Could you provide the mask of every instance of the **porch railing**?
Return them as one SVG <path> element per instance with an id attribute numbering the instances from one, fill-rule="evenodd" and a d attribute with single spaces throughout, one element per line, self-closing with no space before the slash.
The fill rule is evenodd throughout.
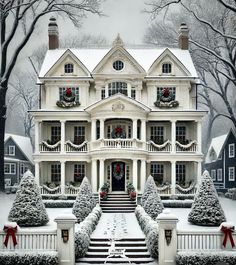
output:
<path id="1" fill-rule="evenodd" d="M 147 150 L 150 152 L 170 152 L 171 150 L 171 143 L 168 139 L 165 143 L 161 144 L 157 144 L 150 140 L 151 141 L 147 142 Z"/>
<path id="2" fill-rule="evenodd" d="M 88 152 L 88 143 L 89 142 L 85 141 L 79 145 L 73 143 L 69 140 L 65 142 L 65 151 L 68 152 Z"/>
<path id="3" fill-rule="evenodd" d="M 75 187 L 71 185 L 68 186 L 67 184 L 65 187 L 65 194 L 76 195 L 77 195 L 80 188 L 81 187 Z"/>
<path id="4" fill-rule="evenodd" d="M 50 188 L 45 185 L 41 185 L 43 186 L 40 186 L 40 191 L 42 195 L 56 195 L 61 194 L 61 188 L 62 187 L 58 186 L 54 188 Z"/>
<path id="5" fill-rule="evenodd" d="M 45 141 L 42 141 L 42 143 L 40 143 L 40 152 L 60 152 L 61 148 L 61 141 L 58 141 L 58 142 L 54 144 L 50 144 Z"/>
<path id="6" fill-rule="evenodd" d="M 184 194 L 189 195 L 187 194 L 191 195 L 195 194 L 197 189 L 196 185 L 197 184 L 193 183 L 188 187 L 186 188 L 179 186 L 181 185 L 176 184 L 175 193 L 175 194 L 179 194 L 184 195 Z"/>
<path id="7" fill-rule="evenodd" d="M 171 193 L 171 186 L 169 185 L 165 185 L 163 186 L 157 186 L 157 190 L 159 194 L 164 195 L 172 194 Z"/>
<path id="8" fill-rule="evenodd" d="M 180 142 L 176 141 L 176 152 L 196 152 L 197 150 L 197 141 L 194 140 L 187 144 L 181 144 Z"/>

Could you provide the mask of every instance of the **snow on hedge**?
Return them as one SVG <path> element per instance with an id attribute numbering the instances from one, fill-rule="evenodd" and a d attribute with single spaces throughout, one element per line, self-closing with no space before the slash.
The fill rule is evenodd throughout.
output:
<path id="1" fill-rule="evenodd" d="M 39 188 L 36 182 L 32 173 L 28 170 L 23 176 L 21 180 L 19 188 L 16 194 L 16 196 L 11 209 L 9 213 L 8 220 L 12 222 L 16 222 L 19 226 L 39 226 L 46 225 L 49 220 L 40 192 Z"/>
<path id="2" fill-rule="evenodd" d="M 89 214 L 95 206 L 96 204 L 96 202 L 93 196 L 92 188 L 87 177 L 84 177 L 79 190 L 78 194 L 74 203 L 72 213 L 77 217 L 78 223 L 82 222 Z"/>
<path id="3" fill-rule="evenodd" d="M 152 176 L 150 175 L 147 180 L 145 184 L 144 191 L 141 198 L 141 205 L 144 207 L 146 200 L 147 200 L 149 195 L 153 193 L 153 191 L 157 190 L 155 182 Z"/>
<path id="4" fill-rule="evenodd" d="M 213 183 L 212 179 L 209 174 L 208 171 L 204 171 L 202 178 L 201 184 L 199 186 L 193 202 L 191 210 L 188 216 L 188 221 L 193 224 L 207 226 L 219 226 L 222 222 L 226 221 L 225 215 L 223 210 L 220 204 L 218 196 Z"/>
<path id="5" fill-rule="evenodd" d="M 163 211 L 164 207 L 160 197 L 157 191 L 158 190 L 154 190 L 148 197 L 144 205 L 144 209 L 146 212 L 146 213 L 150 215 L 152 219 L 156 219 L 157 216 Z"/>

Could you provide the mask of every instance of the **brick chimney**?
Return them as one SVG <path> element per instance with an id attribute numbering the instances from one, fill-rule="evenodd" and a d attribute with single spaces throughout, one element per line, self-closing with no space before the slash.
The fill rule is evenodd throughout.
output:
<path id="1" fill-rule="evenodd" d="M 51 17 L 49 21 L 48 28 L 49 46 L 49 50 L 56 49 L 60 48 L 59 47 L 59 37 L 58 26 L 55 18 L 53 17 Z"/>
<path id="2" fill-rule="evenodd" d="M 181 23 L 179 31 L 179 38 L 178 45 L 179 43 L 179 48 L 183 50 L 188 50 L 189 44 L 189 30 L 186 24 L 187 23 Z"/>

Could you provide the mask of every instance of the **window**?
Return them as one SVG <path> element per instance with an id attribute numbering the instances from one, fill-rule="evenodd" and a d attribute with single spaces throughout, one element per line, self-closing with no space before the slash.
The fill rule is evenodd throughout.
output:
<path id="1" fill-rule="evenodd" d="M 130 174 L 130 169 L 129 165 L 126 165 L 126 179 L 129 180 Z"/>
<path id="2" fill-rule="evenodd" d="M 78 102 L 79 102 L 79 89 L 78 87 L 60 87 L 59 90 L 59 100 L 62 101 L 63 99 L 63 95 L 65 92 L 67 88 L 70 88 L 72 92 L 72 93 L 75 97 L 75 101 Z"/>
<path id="3" fill-rule="evenodd" d="M 214 170 L 211 170 L 211 177 L 213 181 L 216 181 L 216 170 L 212 169 Z"/>
<path id="4" fill-rule="evenodd" d="M 61 180 L 61 165 L 59 164 L 52 164 L 51 167 L 51 181 L 54 182 L 60 182 Z"/>
<path id="5" fill-rule="evenodd" d="M 16 174 L 16 164 L 12 163 L 5 163 L 4 166 L 4 173 L 7 174 Z"/>
<path id="6" fill-rule="evenodd" d="M 61 140 L 61 127 L 59 126 L 52 126 L 51 129 L 51 143 L 54 144 Z"/>
<path id="7" fill-rule="evenodd" d="M 132 89 L 131 92 L 131 98 L 135 99 L 136 97 L 136 90 Z"/>
<path id="8" fill-rule="evenodd" d="M 85 164 L 81 163 L 78 163 L 74 165 L 74 181 L 77 182 L 82 182 L 82 181 L 86 174 L 85 173 Z"/>
<path id="9" fill-rule="evenodd" d="M 107 179 L 110 180 L 111 176 L 111 167 L 109 164 L 107 167 Z"/>
<path id="10" fill-rule="evenodd" d="M 171 93 L 173 94 L 174 98 L 175 101 L 176 91 L 176 87 L 157 87 L 157 98 L 160 97 L 163 90 L 168 89 L 170 92 Z"/>
<path id="11" fill-rule="evenodd" d="M 124 67 L 124 63 L 122 61 L 118 60 L 113 63 L 113 68 L 118 71 L 122 70 Z"/>
<path id="12" fill-rule="evenodd" d="M 20 173 L 21 177 L 28 169 L 28 166 L 24 164 L 20 164 Z"/>
<path id="13" fill-rule="evenodd" d="M 184 164 L 176 164 L 176 182 L 179 184 L 185 184 L 186 172 L 186 165 Z"/>
<path id="14" fill-rule="evenodd" d="M 222 181 L 223 177 L 222 173 L 222 169 L 217 169 L 217 179 L 218 181 Z"/>
<path id="15" fill-rule="evenodd" d="M 184 126 L 176 126 L 176 141 L 177 141 L 182 144 L 186 144 L 186 127 Z"/>
<path id="16" fill-rule="evenodd" d="M 150 139 L 154 142 L 158 144 L 160 144 L 164 143 L 164 127 L 162 126 L 151 126 L 151 128 Z"/>
<path id="17" fill-rule="evenodd" d="M 127 96 L 127 83 L 123 82 L 111 82 L 113 83 L 109 83 L 108 86 L 108 94 L 109 96 L 119 93 L 121 93 Z"/>
<path id="18" fill-rule="evenodd" d="M 151 170 L 150 174 L 153 176 L 154 180 L 160 184 L 164 183 L 163 182 L 164 176 L 164 165 L 162 164 L 155 163 L 151 163 Z"/>
<path id="19" fill-rule="evenodd" d="M 231 158 L 235 157 L 235 145 L 233 142 L 231 145 L 230 143 L 228 147 L 229 151 L 229 158 Z"/>
<path id="20" fill-rule="evenodd" d="M 9 156 L 15 156 L 15 146 L 9 146 Z"/>
<path id="21" fill-rule="evenodd" d="M 170 63 L 166 63 L 162 64 L 162 73 L 171 73 L 172 69 L 170 68 L 172 68 Z"/>
<path id="22" fill-rule="evenodd" d="M 229 167 L 228 170 L 228 180 L 231 181 L 235 181 L 235 168 L 233 167 Z"/>
<path id="23" fill-rule="evenodd" d="M 64 72 L 67 73 L 73 73 L 74 72 L 74 68 L 73 64 L 69 63 L 67 64 L 65 64 L 64 68 Z"/>
<path id="24" fill-rule="evenodd" d="M 105 89 L 102 89 L 101 92 L 101 99 L 105 99 Z"/>
<path id="25" fill-rule="evenodd" d="M 79 144 L 83 143 L 85 140 L 85 127 L 83 126 L 77 126 L 75 127 L 74 128 L 74 143 L 78 145 Z"/>

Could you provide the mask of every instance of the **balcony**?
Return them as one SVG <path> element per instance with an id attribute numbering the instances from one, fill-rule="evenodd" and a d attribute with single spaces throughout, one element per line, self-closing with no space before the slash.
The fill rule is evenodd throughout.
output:
<path id="1" fill-rule="evenodd" d="M 147 151 L 150 152 L 171 152 L 171 144 L 170 140 L 168 140 L 162 144 L 157 144 L 154 142 L 150 140 L 151 141 L 147 142 Z"/>
<path id="2" fill-rule="evenodd" d="M 40 152 L 60 152 L 61 150 L 61 141 L 59 141 L 55 143 L 51 143 L 48 141 L 42 141 L 40 144 L 40 149 L 39 147 Z"/>
<path id="3" fill-rule="evenodd" d="M 197 141 L 195 140 L 191 141 L 190 142 L 185 144 L 181 144 L 180 142 L 176 141 L 176 152 L 196 152 L 197 150 Z"/>
<path id="4" fill-rule="evenodd" d="M 88 152 L 88 142 L 86 141 L 82 142 L 84 143 L 79 144 L 75 144 L 69 140 L 68 139 L 65 143 L 65 151 L 69 153 L 72 152 L 79 152 L 84 153 Z"/>

